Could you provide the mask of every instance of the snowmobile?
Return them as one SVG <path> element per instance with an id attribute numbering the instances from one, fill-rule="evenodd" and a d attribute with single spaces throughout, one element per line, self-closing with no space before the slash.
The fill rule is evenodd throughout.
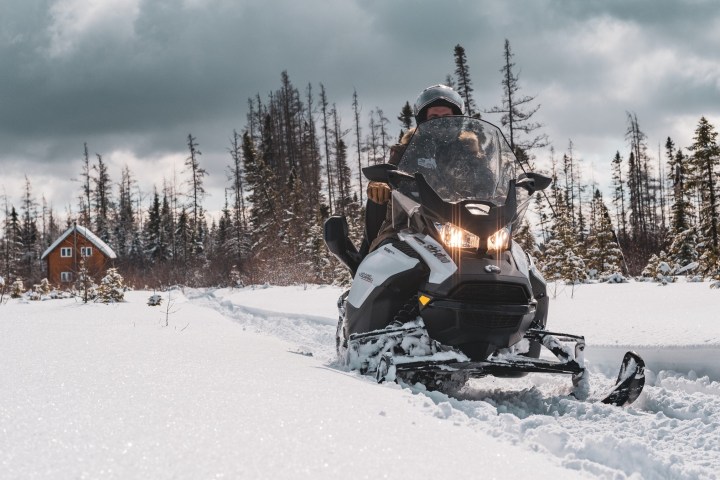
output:
<path id="1" fill-rule="evenodd" d="M 585 337 L 548 331 L 547 326 L 549 300 L 544 279 L 533 260 L 512 237 L 520 226 L 532 194 L 550 186 L 551 179 L 538 173 L 525 171 L 500 130 L 484 120 L 461 116 L 446 116 L 419 124 L 397 164 L 378 164 L 362 169 L 368 180 L 388 183 L 392 188 L 390 204 L 393 234 L 368 254 L 361 253 L 349 239 L 347 218 L 339 215 L 329 217 L 324 226 L 325 245 L 353 274 L 352 286 L 338 300 L 337 354 L 342 362 L 364 374 L 374 374 L 378 381 L 399 381 L 445 391 L 461 388 L 468 379 L 487 376 L 518 377 L 534 372 L 570 375 L 575 397 L 586 399 L 589 389 L 584 357 Z M 644 361 L 635 352 L 626 353 L 615 385 L 601 401 L 622 406 L 634 402 L 644 386 Z"/>

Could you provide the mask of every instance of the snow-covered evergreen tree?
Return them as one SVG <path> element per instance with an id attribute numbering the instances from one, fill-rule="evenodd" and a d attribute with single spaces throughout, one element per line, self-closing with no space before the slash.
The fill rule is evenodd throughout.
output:
<path id="1" fill-rule="evenodd" d="M 537 257 L 540 253 L 536 239 L 532 231 L 528 220 L 525 217 L 517 231 L 513 232 L 513 241 L 520 245 L 527 254 Z"/>
<path id="2" fill-rule="evenodd" d="M 10 298 L 20 298 L 24 294 L 25 290 L 24 284 L 22 280 L 18 278 L 15 282 L 13 282 L 10 288 Z"/>
<path id="3" fill-rule="evenodd" d="M 686 267 L 694 267 L 700 259 L 697 249 L 698 238 L 696 228 L 689 228 L 674 235 L 672 242 L 668 250 L 668 260 L 672 267 L 674 275 L 685 275 L 692 272 L 695 269 Z"/>
<path id="4" fill-rule="evenodd" d="M 668 255 L 663 250 L 658 254 L 653 254 L 649 260 L 647 265 L 641 273 L 642 277 L 658 282 L 664 285 L 674 282 L 675 278 L 673 275 L 673 269 L 668 262 Z"/>
<path id="5" fill-rule="evenodd" d="M 614 234 L 609 212 L 598 189 L 596 189 L 592 203 L 591 229 L 587 238 L 586 258 L 589 276 L 594 279 L 605 281 L 612 279 L 616 281 L 622 273 L 622 254 Z"/>
<path id="6" fill-rule="evenodd" d="M 52 286 L 47 278 L 43 278 L 38 286 L 38 290 L 41 294 L 46 295 L 48 295 L 52 290 Z"/>
<path id="7" fill-rule="evenodd" d="M 104 303 L 110 303 L 121 302 L 124 298 L 125 286 L 123 277 L 118 272 L 116 268 L 109 268 L 106 273 L 97 289 L 97 299 Z"/>
<path id="8" fill-rule="evenodd" d="M 571 218 L 567 215 L 567 211 L 561 198 L 557 203 L 557 215 L 554 223 L 550 229 L 550 238 L 543 253 L 541 270 L 546 280 L 557 280 L 572 284 L 583 283 L 586 278 L 586 268 L 584 260 L 576 253 L 577 237 L 572 228 Z M 558 194 L 562 198 L 562 193 Z"/>
<path id="9" fill-rule="evenodd" d="M 701 257 L 701 268 L 704 274 L 709 275 L 720 268 L 717 261 L 720 254 L 720 192 L 718 188 L 718 174 L 717 170 L 720 165 L 720 148 L 716 140 L 718 134 L 710 123 L 702 116 L 695 131 L 694 142 L 688 149 L 694 153 L 689 160 L 693 170 L 695 183 L 700 195 L 701 203 L 699 210 L 699 232 L 706 249 Z"/>
<path id="10" fill-rule="evenodd" d="M 97 286 L 89 272 L 84 260 L 83 258 L 79 265 L 79 269 L 77 273 L 77 279 L 75 283 L 75 289 L 85 304 L 97 296 Z"/>

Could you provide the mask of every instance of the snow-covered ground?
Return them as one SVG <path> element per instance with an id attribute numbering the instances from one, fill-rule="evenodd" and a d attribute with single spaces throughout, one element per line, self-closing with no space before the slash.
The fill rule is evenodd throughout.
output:
<path id="1" fill-rule="evenodd" d="M 515 380 L 487 378 L 472 381 L 454 398 L 417 387 L 382 384 L 343 369 L 334 362 L 335 302 L 341 290 L 334 287 L 264 287 L 235 290 L 175 290 L 165 294 L 161 307 L 146 306 L 150 292 L 128 292 L 124 304 L 82 304 L 73 300 L 29 301 L 11 300 L 0 308 L 0 479 L 208 478 L 512 478 L 703 479 L 720 477 L 720 294 L 705 283 L 681 283 L 664 286 L 635 282 L 617 285 L 585 285 L 575 289 L 559 286 L 551 303 L 549 329 L 585 335 L 592 387 L 596 395 L 613 383 L 622 354 L 631 347 L 645 357 L 648 371 L 646 389 L 633 406 L 621 408 L 569 399 L 570 381 L 566 376 L 531 375 Z"/>

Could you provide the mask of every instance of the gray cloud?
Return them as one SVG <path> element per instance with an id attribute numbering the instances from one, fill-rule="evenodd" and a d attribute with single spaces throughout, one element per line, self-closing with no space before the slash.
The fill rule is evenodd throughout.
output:
<path id="1" fill-rule="evenodd" d="M 0 15 L 0 158 L 1 184 L 12 194 L 25 174 L 42 189 L 57 177 L 54 202 L 71 203 L 75 184 L 64 185 L 65 171 L 79 171 L 83 143 L 112 159 L 134 158 L 147 188 L 173 172 L 157 171 L 171 155 L 183 159 L 187 133 L 197 136 L 208 168 L 215 207 L 221 202 L 228 141 L 233 129 L 243 129 L 248 97 L 278 89 L 281 70 L 287 70 L 298 87 L 322 82 L 342 112 L 348 112 L 353 89 L 358 91 L 365 115 L 378 106 L 393 120 L 406 100 L 412 100 L 425 85 L 441 81 L 454 70 L 452 48 L 459 43 L 466 48 L 478 104 L 485 109 L 501 103 L 500 71 L 504 38 L 511 40 L 523 94 L 535 95 L 542 106 L 537 115 L 559 151 L 573 138 L 577 153 L 598 162 L 624 147 L 625 110 L 634 111 L 653 143 L 677 135 L 680 144 L 688 141 L 701 114 L 720 122 L 720 14 L 714 1 L 484 1 L 346 0 L 342 1 L 120 0 L 93 2 L 85 0 L 5 0 Z"/>

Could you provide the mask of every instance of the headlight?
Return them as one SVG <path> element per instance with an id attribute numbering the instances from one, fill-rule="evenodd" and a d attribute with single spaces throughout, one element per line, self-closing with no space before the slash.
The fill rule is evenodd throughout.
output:
<path id="1" fill-rule="evenodd" d="M 435 225 L 440 235 L 441 239 L 446 246 L 450 248 L 471 248 L 478 249 L 480 244 L 480 238 L 473 234 L 451 223 L 440 224 L 436 223 Z"/>
<path id="2" fill-rule="evenodd" d="M 488 251 L 500 251 L 505 250 L 508 248 L 510 237 L 510 231 L 506 226 L 496 232 L 488 238 Z"/>

